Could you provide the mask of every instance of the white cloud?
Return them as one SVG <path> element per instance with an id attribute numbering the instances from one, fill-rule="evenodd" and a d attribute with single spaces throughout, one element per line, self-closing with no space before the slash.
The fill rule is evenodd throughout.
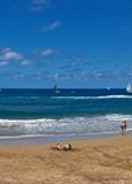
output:
<path id="1" fill-rule="evenodd" d="M 59 20 L 55 20 L 57 21 L 52 22 L 48 25 L 43 27 L 42 30 L 42 32 L 47 32 L 52 31 L 59 28 L 59 26 L 60 28 L 62 24 Z"/>
<path id="2" fill-rule="evenodd" d="M 4 49 L 0 49 L 0 66 L 4 66 L 10 64 L 8 63 L 16 62 L 21 65 L 24 66 L 28 65 L 31 61 L 28 59 L 22 54 L 13 50 L 10 48 L 2 48 Z"/>
<path id="3" fill-rule="evenodd" d="M 48 57 L 53 55 L 57 52 L 55 50 L 48 48 L 50 49 L 47 49 L 43 51 L 41 52 L 43 53 L 41 53 L 43 57 Z"/>
<path id="4" fill-rule="evenodd" d="M 4 54 L 6 55 L 3 56 L 5 60 L 21 60 L 23 58 L 21 54 L 11 51 Z"/>
<path id="5" fill-rule="evenodd" d="M 9 61 L 13 61 L 11 60 L 16 61 L 24 59 L 23 58 L 23 56 L 21 54 L 14 51 L 9 48 L 3 48 L 5 49 L 1 49 L 0 52 L 0 61 L 7 61 L 5 62 Z"/>

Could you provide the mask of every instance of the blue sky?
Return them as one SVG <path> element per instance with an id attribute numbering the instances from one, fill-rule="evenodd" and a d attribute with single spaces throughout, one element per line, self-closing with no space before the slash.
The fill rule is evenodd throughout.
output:
<path id="1" fill-rule="evenodd" d="M 129 0 L 81 0 L 6 0 L 1 2 L 0 9 L 0 87 L 24 87 L 39 88 L 52 87 L 56 82 L 61 87 L 89 88 L 104 87 L 124 87 L 128 82 L 132 82 L 132 2 Z"/>

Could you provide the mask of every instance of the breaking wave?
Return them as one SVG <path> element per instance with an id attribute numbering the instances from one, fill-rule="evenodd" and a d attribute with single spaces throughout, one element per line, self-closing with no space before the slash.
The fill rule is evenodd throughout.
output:
<path id="1" fill-rule="evenodd" d="M 113 114 L 110 114 L 102 116 L 84 117 L 67 118 L 55 119 L 40 119 L 20 120 L 16 120 L 0 119 L 0 138 L 14 136 L 22 138 L 24 136 L 28 137 L 35 136 L 42 136 L 63 135 L 81 135 L 102 134 L 119 133 L 120 129 L 120 122 L 125 119 L 128 120 L 129 124 L 129 130 L 131 130 L 132 128 L 132 115 Z"/>
<path id="2" fill-rule="evenodd" d="M 132 95 L 106 95 L 102 96 L 55 96 L 50 98 L 57 99 L 76 99 L 74 100 L 78 99 L 76 100 L 81 99 L 132 99 Z"/>

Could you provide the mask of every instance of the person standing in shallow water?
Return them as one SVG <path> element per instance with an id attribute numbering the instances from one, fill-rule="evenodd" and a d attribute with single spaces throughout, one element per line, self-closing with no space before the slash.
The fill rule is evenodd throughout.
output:
<path id="1" fill-rule="evenodd" d="M 120 125 L 122 136 L 127 134 L 127 121 L 125 120 L 121 122 L 121 127 Z"/>

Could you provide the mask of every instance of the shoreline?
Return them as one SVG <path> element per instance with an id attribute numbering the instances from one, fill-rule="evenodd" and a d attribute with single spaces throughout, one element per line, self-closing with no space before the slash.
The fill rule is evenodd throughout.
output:
<path id="1" fill-rule="evenodd" d="M 120 134 L 115 133 L 111 133 L 109 134 L 98 134 L 80 135 L 72 136 L 56 135 L 52 135 L 54 136 L 48 135 L 35 135 L 13 136 L 4 136 L 0 138 L 0 145 L 18 145 L 36 145 L 45 145 L 58 142 L 74 141 L 77 140 L 89 140 L 103 139 L 110 138 L 120 136 Z"/>

